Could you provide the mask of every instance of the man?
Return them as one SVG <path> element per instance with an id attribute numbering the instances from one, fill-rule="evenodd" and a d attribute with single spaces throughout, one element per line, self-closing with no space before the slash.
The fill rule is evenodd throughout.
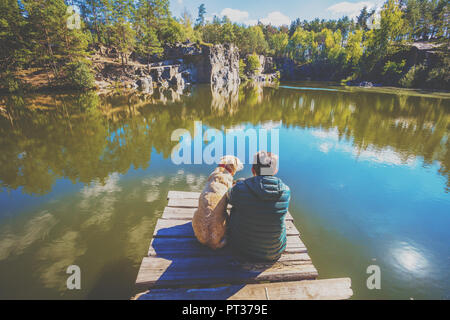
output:
<path id="1" fill-rule="evenodd" d="M 288 209 L 290 198 L 290 189 L 278 178 L 274 176 L 278 171 L 278 156 L 269 152 L 261 151 L 256 154 L 252 169 L 253 177 L 236 183 L 227 193 L 228 201 L 232 206 L 229 224 L 229 239 L 232 250 L 253 260 L 268 261 L 277 261 L 286 247 L 286 231 L 284 219 Z"/>

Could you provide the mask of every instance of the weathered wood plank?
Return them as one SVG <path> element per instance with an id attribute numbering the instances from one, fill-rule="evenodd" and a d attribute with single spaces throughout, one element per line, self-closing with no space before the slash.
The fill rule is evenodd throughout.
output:
<path id="1" fill-rule="evenodd" d="M 154 230 L 153 237 L 195 237 L 191 221 L 182 220 L 178 220 L 158 219 L 157 223 Z M 286 232 L 287 236 L 299 236 L 299 232 L 296 228 L 292 221 L 285 221 L 286 228 Z"/>
<path id="2" fill-rule="evenodd" d="M 337 279 L 315 280 L 292 281 L 286 282 L 276 282 L 260 284 L 235 285 L 212 288 L 186 289 L 185 288 L 171 289 L 153 289 L 144 293 L 140 294 L 135 297 L 136 300 L 233 300 L 338 300 L 350 298 L 353 294 L 350 278 L 339 278 Z"/>
<path id="3" fill-rule="evenodd" d="M 192 220 L 196 207 L 194 208 L 190 208 L 170 207 L 165 207 L 163 214 L 161 218 L 164 219 L 169 219 L 188 220 Z M 285 218 L 285 221 L 293 221 L 293 217 L 288 212 Z"/>
<path id="4" fill-rule="evenodd" d="M 213 250 L 199 243 L 196 238 L 169 238 L 157 237 L 152 239 L 148 253 L 148 256 L 157 256 L 169 258 L 182 256 L 187 257 L 210 256 L 231 254 L 228 248 Z M 285 252 L 286 254 L 297 253 L 306 253 L 307 251 L 306 247 L 298 236 L 287 236 L 287 244 Z"/>
<path id="5" fill-rule="evenodd" d="M 230 283 L 230 284 L 253 283 L 264 281 L 292 281 L 310 279 L 315 279 L 318 275 L 317 271 L 310 261 L 279 261 L 272 263 L 256 263 L 244 262 L 229 256 L 218 256 L 213 259 L 209 257 L 181 257 L 172 259 L 168 259 L 157 257 L 145 257 L 142 262 L 140 268 L 135 284 L 153 287 L 184 286 L 191 285 L 198 285 L 202 284 L 206 285 Z"/>
<path id="6" fill-rule="evenodd" d="M 199 192 L 195 192 L 177 191 L 169 191 L 168 194 L 167 198 L 170 199 L 174 198 L 183 199 L 197 199 L 199 198 L 201 193 Z"/>
<path id="7" fill-rule="evenodd" d="M 165 207 L 165 208 L 161 217 L 161 219 L 169 219 L 188 220 L 192 220 L 194 214 L 197 208 L 185 208 L 169 207 Z"/>
<path id="8" fill-rule="evenodd" d="M 168 207 L 174 207 L 193 208 L 197 208 L 198 206 L 198 199 L 194 199 L 174 198 L 169 198 L 168 203 Z"/>

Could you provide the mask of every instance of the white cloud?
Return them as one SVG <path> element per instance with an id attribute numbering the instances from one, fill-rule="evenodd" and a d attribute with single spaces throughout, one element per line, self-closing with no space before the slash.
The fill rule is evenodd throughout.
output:
<path id="1" fill-rule="evenodd" d="M 332 129 L 328 130 L 315 130 L 311 131 L 311 134 L 316 137 L 322 139 L 337 140 L 335 141 L 339 140 L 339 133 L 336 127 Z"/>
<path id="2" fill-rule="evenodd" d="M 227 8 L 226 8 L 221 11 L 221 16 L 226 16 L 233 22 L 244 22 L 249 17 L 249 13 L 246 11 L 242 11 L 237 9 Z"/>
<path id="3" fill-rule="evenodd" d="M 249 19 L 250 16 L 248 12 L 230 8 L 225 8 L 219 13 L 221 14 L 217 15 L 221 17 L 226 16 L 233 22 L 240 23 L 248 25 L 256 25 L 259 21 L 256 19 Z M 288 25 L 291 23 L 291 19 L 287 16 L 278 11 L 270 12 L 266 17 L 260 19 L 260 21 L 265 24 L 271 24 L 274 26 Z M 206 20 L 212 20 L 212 18 L 215 14 L 214 13 L 210 18 Z"/>
<path id="4" fill-rule="evenodd" d="M 412 167 L 416 165 L 416 157 L 403 154 L 394 150 L 393 148 L 389 147 L 378 149 L 372 147 L 368 147 L 367 149 L 363 150 L 353 147 L 352 154 L 355 158 L 360 160 L 386 164 L 389 165 L 395 165 L 399 166 L 404 165 Z"/>
<path id="5" fill-rule="evenodd" d="M 417 163 L 417 158 L 413 156 L 397 151 L 391 147 L 377 148 L 373 146 L 369 146 L 365 150 L 352 145 L 347 142 L 339 142 L 339 134 L 336 128 L 329 130 L 314 130 L 310 133 L 315 137 L 319 139 L 318 144 L 318 148 L 321 152 L 326 153 L 330 152 L 331 150 L 344 152 L 351 154 L 353 158 L 362 161 L 366 161 L 374 163 L 378 163 L 388 165 L 405 166 L 414 167 Z"/>
<path id="6" fill-rule="evenodd" d="M 329 143 L 323 143 L 319 145 L 319 150 L 324 153 L 328 153 L 331 148 L 332 150 L 333 146 L 333 145 Z"/>
<path id="7" fill-rule="evenodd" d="M 269 13 L 267 17 L 265 18 L 260 19 L 260 21 L 264 24 L 270 24 L 274 26 L 289 25 L 290 25 L 291 21 L 291 19 L 287 16 L 278 11 L 274 11 L 274 12 Z"/>
<path id="8" fill-rule="evenodd" d="M 342 16 L 346 15 L 350 17 L 350 18 L 354 18 L 359 15 L 360 11 L 365 7 L 367 7 L 370 9 L 375 7 L 380 1 L 376 1 L 372 2 L 368 1 L 363 1 L 354 3 L 350 2 L 344 1 L 331 6 L 327 8 L 327 12 L 328 11 L 332 12 L 333 15 L 338 16 Z"/>

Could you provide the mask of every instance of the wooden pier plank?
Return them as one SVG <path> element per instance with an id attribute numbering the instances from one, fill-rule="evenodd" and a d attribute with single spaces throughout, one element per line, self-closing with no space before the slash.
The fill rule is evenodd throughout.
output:
<path id="1" fill-rule="evenodd" d="M 192 220 L 194 213 L 197 208 L 192 208 L 172 207 L 165 207 L 161 219 L 167 219 L 188 220 Z M 288 212 L 285 217 L 285 221 L 292 221 L 294 220 L 290 213 Z"/>
<path id="2" fill-rule="evenodd" d="M 154 230 L 153 236 L 156 237 L 195 237 L 191 221 L 182 220 L 178 220 L 158 219 L 157 223 Z M 286 228 L 286 232 L 287 236 L 299 236 L 299 233 L 292 221 L 285 221 Z"/>
<path id="3" fill-rule="evenodd" d="M 157 237 L 152 239 L 148 253 L 148 256 L 174 257 L 181 256 L 191 257 L 200 256 L 209 256 L 230 254 L 228 249 L 213 250 L 199 243 L 196 238 L 165 238 Z M 300 253 L 306 253 L 307 249 L 301 240 L 298 236 L 287 236 L 287 244 L 285 254 Z"/>
<path id="4" fill-rule="evenodd" d="M 309 279 L 315 279 L 318 275 L 317 271 L 310 260 L 304 261 L 279 261 L 272 263 L 264 263 L 244 262 L 229 256 L 217 256 L 213 258 L 209 257 L 181 257 L 173 259 L 168 259 L 157 257 L 145 257 L 141 264 L 140 271 L 136 280 L 136 285 L 145 285 L 149 287 L 162 287 L 196 285 L 230 284 L 253 283 L 264 281 L 293 281 Z"/>
<path id="5" fill-rule="evenodd" d="M 259 284 L 235 285 L 212 288 L 208 288 L 188 289 L 184 288 L 170 289 L 152 289 L 135 297 L 136 300 L 340 300 L 349 298 L 353 295 L 350 278 L 338 278 L 337 279 L 311 280 L 278 282 Z"/>
<path id="6" fill-rule="evenodd" d="M 167 199 L 171 199 L 175 198 L 182 199 L 198 199 L 200 196 L 201 192 L 195 192 L 177 191 L 169 191 L 168 194 Z"/>
<path id="7" fill-rule="evenodd" d="M 169 198 L 168 203 L 168 207 L 173 207 L 192 208 L 197 208 L 198 206 L 198 197 L 197 199 L 187 198 Z"/>

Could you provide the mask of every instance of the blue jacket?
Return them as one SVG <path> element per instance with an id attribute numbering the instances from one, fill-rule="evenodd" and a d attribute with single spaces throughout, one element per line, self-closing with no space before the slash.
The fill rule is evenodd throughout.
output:
<path id="1" fill-rule="evenodd" d="M 280 257 L 286 246 L 286 231 L 284 219 L 288 209 L 290 198 L 290 189 L 279 178 L 272 176 L 256 176 L 245 180 L 237 182 L 234 187 L 229 190 L 228 195 L 229 202 L 232 206 L 229 224 L 229 242 L 233 249 L 244 256 L 258 260 L 269 261 L 276 261 Z"/>

